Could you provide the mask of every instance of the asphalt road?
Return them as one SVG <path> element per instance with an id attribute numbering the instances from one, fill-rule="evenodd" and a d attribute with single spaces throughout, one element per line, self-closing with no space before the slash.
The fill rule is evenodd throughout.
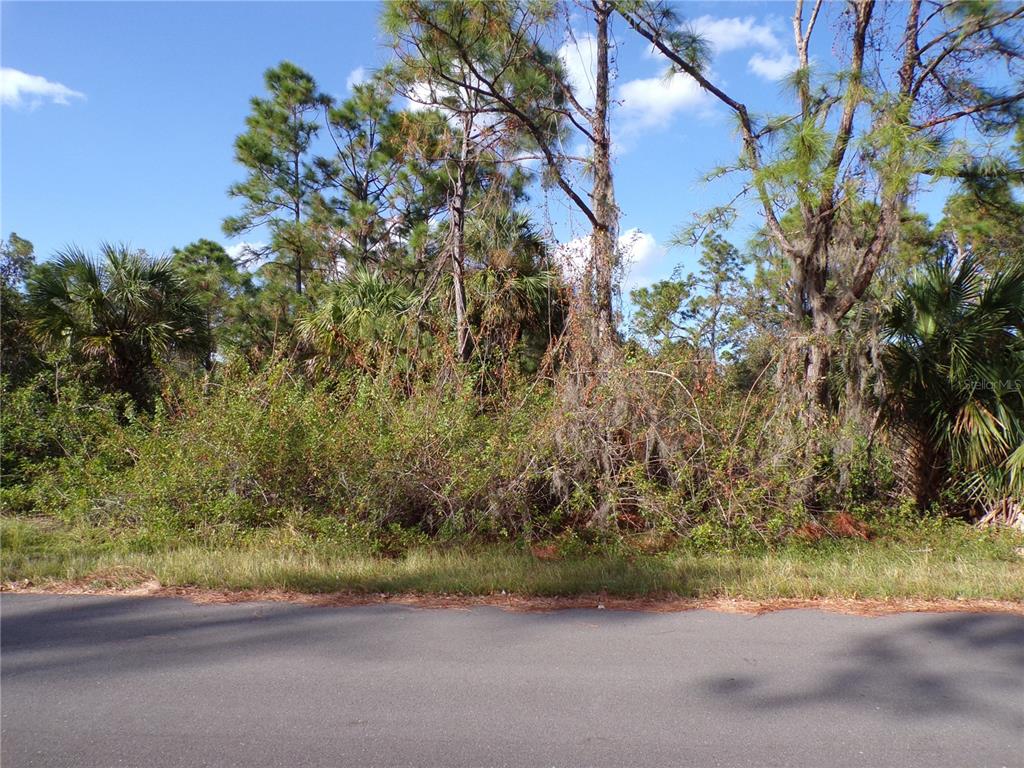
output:
<path id="1" fill-rule="evenodd" d="M 421 610 L 397 607 L 324 608 L 262 603 L 200 606 L 176 599 L 7 595 L 0 598 L 2 766 L 138 766 L 142 768 L 173 766 L 682 766 L 967 768 L 1024 766 L 1024 617 L 1003 615 L 925 614 L 864 618 L 802 610 L 753 617 L 700 611 L 676 614 L 576 610 L 545 614 L 506 613 L 497 609 Z"/>

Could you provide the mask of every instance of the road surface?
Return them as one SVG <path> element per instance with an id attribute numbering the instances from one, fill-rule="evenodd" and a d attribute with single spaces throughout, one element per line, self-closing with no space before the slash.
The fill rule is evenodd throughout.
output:
<path id="1" fill-rule="evenodd" d="M 541 614 L 508 613 L 497 609 L 421 610 L 392 606 L 333 608 L 263 603 L 201 606 L 171 598 L 5 595 L 0 599 L 2 766 L 137 766 L 144 768 L 215 766 L 663 766 L 704 768 L 751 766 L 942 768 L 1024 767 L 1024 617 L 992 614 L 909 614 L 870 619 L 801 609 L 756 617 L 700 611 L 672 614 L 578 610 Z"/>

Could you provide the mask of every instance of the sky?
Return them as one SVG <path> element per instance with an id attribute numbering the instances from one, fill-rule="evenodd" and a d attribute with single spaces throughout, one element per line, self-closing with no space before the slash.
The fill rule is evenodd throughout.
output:
<path id="1" fill-rule="evenodd" d="M 102 242 L 125 242 L 159 255 L 200 238 L 214 239 L 236 252 L 242 240 L 224 237 L 220 222 L 240 209 L 225 191 L 244 174 L 233 160 L 233 139 L 243 130 L 250 97 L 261 94 L 263 71 L 287 58 L 313 74 L 323 90 L 339 99 L 389 57 L 377 20 L 379 6 L 370 2 L 4 2 L 0 6 L 0 228 L 31 240 L 40 259 L 71 243 L 90 250 Z M 727 202 L 738 191 L 739 178 L 707 184 L 700 181 L 709 170 L 736 159 L 738 145 L 729 114 L 685 77 L 666 78 L 666 64 L 620 22 L 614 27 L 616 75 L 613 129 L 616 193 L 622 216 L 620 229 L 632 255 L 625 290 L 695 267 L 696 254 L 690 249 L 667 246 L 675 232 L 708 206 Z M 780 80 L 793 66 L 790 2 L 756 0 L 749 2 L 683 2 L 678 9 L 712 44 L 711 72 L 758 114 L 782 110 L 787 102 Z M 536 191 L 532 202 L 552 236 L 565 243 L 586 233 L 584 222 L 558 193 Z M 585 92 L 589 37 L 581 18 L 573 42 L 566 42 L 562 55 Z M 761 222 L 751 206 L 727 236 L 741 247 Z M 828 65 L 834 38 L 830 30 L 818 36 L 811 56 Z M 942 206 L 939 191 L 925 195 L 918 205 L 935 219 Z M 258 231 L 244 239 L 260 241 Z"/>

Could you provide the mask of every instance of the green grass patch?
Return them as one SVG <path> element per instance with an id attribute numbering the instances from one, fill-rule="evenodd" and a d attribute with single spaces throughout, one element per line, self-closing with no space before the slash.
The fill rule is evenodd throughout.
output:
<path id="1" fill-rule="evenodd" d="M 755 552 L 700 552 L 683 546 L 652 555 L 624 547 L 597 549 L 550 561 L 536 559 L 527 548 L 508 544 L 453 546 L 414 544 L 398 558 L 363 553 L 340 541 L 315 541 L 282 529 L 237 542 L 189 543 L 139 546 L 139 539 L 116 538 L 97 529 L 64 527 L 50 520 L 0 518 L 0 578 L 6 582 L 28 581 L 37 586 L 66 582 L 125 587 L 155 577 L 162 585 L 219 589 L 277 589 L 309 593 L 337 592 L 484 595 L 505 592 L 526 596 L 568 596 L 603 592 L 620 596 L 674 595 L 695 598 L 728 597 L 756 599 L 789 598 L 944 598 L 1024 600 L 1024 539 L 1010 532 L 979 532 L 964 526 L 949 531 L 913 531 L 877 541 L 834 540 Z"/>

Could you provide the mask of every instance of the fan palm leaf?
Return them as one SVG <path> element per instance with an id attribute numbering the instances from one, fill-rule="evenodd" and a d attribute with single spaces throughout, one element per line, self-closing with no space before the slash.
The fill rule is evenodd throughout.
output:
<path id="1" fill-rule="evenodd" d="M 907 446 L 907 480 L 919 504 L 928 505 L 950 481 L 953 469 L 964 472 L 964 486 L 978 498 L 997 500 L 1007 493 L 1020 494 L 1024 488 L 1022 466 L 1024 459 L 1024 315 L 1024 265 L 988 276 L 971 257 L 958 263 L 946 258 L 923 269 L 903 288 L 887 315 L 885 366 L 890 393 L 888 404 L 890 421 Z"/>
<path id="2" fill-rule="evenodd" d="M 155 360 L 174 353 L 193 354 L 204 348 L 205 326 L 201 307 L 165 258 L 155 260 L 126 246 L 103 244 L 96 258 L 76 247 L 65 248 L 28 280 L 28 295 L 33 317 L 31 331 L 39 343 L 50 348 L 62 347 L 72 354 L 99 361 L 104 367 L 107 383 L 113 388 L 128 392 L 140 403 L 146 399 L 146 386 Z"/>
<path id="3" fill-rule="evenodd" d="M 297 321 L 296 328 L 299 338 L 310 346 L 314 352 L 310 367 L 323 371 L 336 364 L 354 361 L 366 368 L 375 364 L 386 351 L 396 349 L 403 331 L 405 314 L 411 305 L 411 294 L 403 283 L 388 280 L 377 270 L 367 267 L 359 267 L 345 275 L 341 281 L 333 285 L 317 307 Z"/>

